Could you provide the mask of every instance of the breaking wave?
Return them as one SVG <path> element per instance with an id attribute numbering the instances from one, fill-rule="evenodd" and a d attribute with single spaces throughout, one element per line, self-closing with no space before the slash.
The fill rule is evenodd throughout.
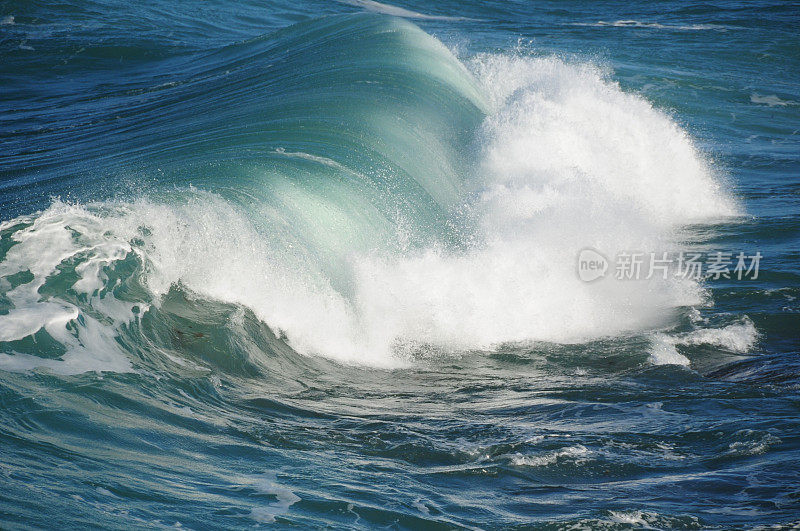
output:
<path id="1" fill-rule="evenodd" d="M 443 44 L 406 20 L 357 14 L 305 22 L 263 38 L 222 49 L 188 66 L 185 81 L 149 91 L 130 127 L 145 133 L 148 123 L 169 121 L 169 133 L 121 141 L 120 150 L 151 168 L 159 181 L 134 198 L 76 203 L 56 200 L 42 212 L 2 222 L 0 238 L 0 367 L 20 371 L 42 366 L 58 372 L 129 371 L 137 365 L 130 342 L 144 344 L 140 323 L 178 288 L 189 297 L 232 305 L 252 313 L 294 351 L 352 363 L 391 367 L 410 363 L 416 355 L 494 348 L 503 343 L 543 341 L 569 343 L 665 327 L 678 307 L 702 305 L 706 296 L 700 284 L 680 278 L 584 283 L 574 274 L 578 250 L 590 246 L 610 255 L 629 249 L 669 251 L 681 248 L 673 234 L 680 226 L 738 215 L 739 207 L 685 130 L 641 96 L 624 91 L 601 66 L 556 58 L 486 54 L 459 60 Z M 727 329 L 712 337 L 701 331 L 680 341 L 717 341 L 738 348 L 746 331 Z"/>

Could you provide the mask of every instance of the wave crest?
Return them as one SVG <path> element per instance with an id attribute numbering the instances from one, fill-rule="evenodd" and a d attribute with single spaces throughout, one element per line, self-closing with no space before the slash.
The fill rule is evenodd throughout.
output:
<path id="1" fill-rule="evenodd" d="M 222 161 L 213 175 L 197 182 L 203 191 L 183 185 L 137 201 L 71 206 L 58 202 L 41 214 L 2 224 L 5 251 L 0 267 L 7 312 L 1 316 L 4 367 L 30 368 L 38 363 L 18 350 L 19 342 L 44 330 L 68 352 L 37 364 L 57 370 L 126 370 L 131 367 L 115 338 L 121 328 L 137 320 L 177 284 L 206 299 L 247 307 L 299 353 L 376 366 L 397 366 L 430 346 L 438 352 L 493 348 L 502 343 L 540 341 L 573 342 L 661 327 L 673 317 L 675 307 L 702 304 L 705 293 L 697 283 L 676 279 L 582 283 L 573 270 L 579 250 L 591 245 L 611 256 L 623 250 L 668 251 L 680 245 L 671 237 L 675 227 L 737 215 L 739 208 L 683 128 L 640 96 L 624 92 L 599 67 L 556 59 L 482 54 L 462 65 L 439 43 L 408 22 L 361 17 L 339 19 L 288 31 L 288 42 L 322 31 L 322 40 L 344 48 L 325 52 L 336 56 L 352 44 L 341 31 L 395 32 L 402 59 L 385 72 L 376 67 L 392 57 L 363 51 L 339 70 L 308 71 L 315 88 L 299 87 L 295 98 L 311 97 L 328 87 L 355 86 L 364 105 L 348 100 L 319 109 L 337 118 L 339 131 L 304 127 L 287 117 L 288 130 L 268 129 L 260 159 L 236 167 Z M 136 302 L 115 296 L 115 287 L 136 275 L 143 294 Z M 241 108 L 260 105 L 258 98 L 242 102 L 238 84 L 232 93 Z M 227 148 L 193 154 L 197 162 L 229 152 Z M 301 69 L 310 69 L 317 51 L 300 61 Z M 196 166 L 190 165 L 176 182 L 189 180 Z M 229 127 L 246 122 L 246 115 L 237 113 Z M 137 264 L 125 277 L 125 263 L 133 258 Z M 41 293 L 46 284 L 60 287 Z"/>

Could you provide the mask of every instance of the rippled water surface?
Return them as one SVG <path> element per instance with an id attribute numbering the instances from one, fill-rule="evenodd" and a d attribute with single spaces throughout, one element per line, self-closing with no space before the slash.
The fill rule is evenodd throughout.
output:
<path id="1" fill-rule="evenodd" d="M 241 528 L 248 527 L 568 529 L 792 527 L 800 523 L 800 399 L 799 390 L 800 202 L 800 6 L 790 2 L 402 2 L 152 2 L 8 0 L 0 9 L 0 528 Z M 691 279 L 672 266 L 660 274 L 620 280 L 614 259 L 627 252 L 713 255 L 761 255 L 758 274 Z M 604 279 L 581 281 L 576 258 L 587 248 L 610 260 Z"/>

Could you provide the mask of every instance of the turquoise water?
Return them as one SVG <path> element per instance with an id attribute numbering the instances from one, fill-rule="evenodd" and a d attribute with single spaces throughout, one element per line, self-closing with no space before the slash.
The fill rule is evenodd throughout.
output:
<path id="1" fill-rule="evenodd" d="M 800 259 L 800 5 L 784 2 L 645 3 L 517 2 L 226 2 L 23 1 L 0 6 L 0 528 L 242 528 L 256 526 L 354 528 L 746 528 L 800 523 L 800 399 L 798 383 Z M 713 256 L 716 252 L 762 256 L 757 274 L 691 279 L 670 264 L 664 275 L 616 276 L 621 253 Z M 587 248 L 610 261 L 604 278 L 584 282 L 577 257 Z"/>

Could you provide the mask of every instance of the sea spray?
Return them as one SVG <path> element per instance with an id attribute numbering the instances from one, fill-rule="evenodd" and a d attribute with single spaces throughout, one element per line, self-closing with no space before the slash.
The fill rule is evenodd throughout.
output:
<path id="1" fill-rule="evenodd" d="M 447 163 L 462 172 L 448 177 L 463 191 L 458 199 L 425 186 L 440 205 L 451 202 L 450 219 L 423 216 L 426 206 L 392 211 L 369 197 L 395 196 L 407 203 L 414 196 L 396 196 L 405 189 L 367 168 L 352 166 L 356 152 L 340 151 L 333 157 L 278 148 L 273 150 L 283 166 L 304 175 L 315 172 L 327 179 L 294 179 L 287 169 L 263 177 L 266 186 L 243 200 L 225 189 L 215 191 L 215 180 L 203 183 L 211 190 L 177 189 L 163 197 L 71 207 L 56 202 L 36 223 L 49 222 L 47 232 L 34 227 L 10 236 L 20 242 L 11 255 L 34 257 L 37 243 L 50 248 L 57 242 L 65 250 L 41 271 L 33 269 L 36 287 L 61 263 L 79 255 L 78 280 L 69 290 L 86 293 L 92 307 L 118 326 L 136 317 L 110 305 L 104 270 L 134 253 L 152 304 L 178 284 L 200 296 L 249 308 L 300 353 L 377 366 L 402 365 L 423 346 L 448 351 L 494 348 L 505 342 L 576 342 L 667 326 L 674 308 L 702 304 L 702 286 L 688 279 L 654 279 L 624 283 L 611 278 L 591 284 L 579 280 L 573 267 L 579 250 L 590 245 L 609 255 L 626 250 L 671 250 L 678 247 L 670 232 L 680 225 L 734 215 L 739 209 L 683 129 L 638 95 L 626 93 L 597 66 L 549 57 L 480 55 L 466 63 L 475 80 L 457 81 L 462 87 L 480 87 L 488 115 L 472 132 L 473 152 L 455 146 L 436 149 L 474 159 Z M 9 323 L 20 310 L 43 316 L 27 322 L 32 334 L 54 320 L 44 309 L 57 308 L 74 318 L 80 312 L 58 292 L 45 300 L 13 298 L 17 310 L 0 318 Z M 443 62 L 456 61 L 440 44 L 429 44 Z M 2 263 L 11 275 L 27 268 L 17 260 Z M 405 22 L 395 26 L 404 38 L 418 31 Z M 403 176 L 424 183 L 424 167 Z M 76 333 L 70 349 L 83 348 L 82 333 Z M 89 314 L 74 325 L 78 331 L 93 321 Z M 456 139 L 441 137 L 435 142 L 442 147 Z M 403 141 L 427 142 L 414 134 Z M 389 159 L 397 146 L 386 146 Z M 113 351 L 113 333 L 106 340 Z M 453 247 L 454 233 L 462 242 Z"/>

